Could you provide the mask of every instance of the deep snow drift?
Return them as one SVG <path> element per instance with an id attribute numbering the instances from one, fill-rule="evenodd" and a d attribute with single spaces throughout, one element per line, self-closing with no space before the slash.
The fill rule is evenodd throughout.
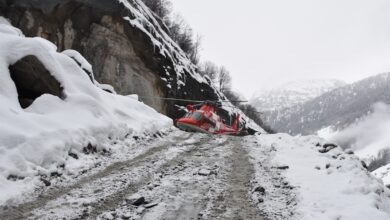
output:
<path id="1" fill-rule="evenodd" d="M 107 143 L 109 139 L 120 138 L 138 133 L 148 132 L 152 133 L 172 125 L 173 121 L 133 98 L 112 94 L 105 91 L 93 84 L 83 68 L 92 71 L 90 66 L 84 59 L 80 66 L 69 55 L 78 56 L 78 52 L 57 53 L 55 45 L 41 38 L 27 38 L 17 29 L 11 26 L 6 19 L 0 17 L 0 149 L 0 203 L 4 202 L 11 197 L 26 190 L 27 185 L 32 190 L 37 175 L 48 175 L 59 166 L 67 166 L 68 160 L 72 159 L 69 154 L 76 155 L 89 145 L 98 150 L 109 150 L 110 146 Z M 18 101 L 18 94 L 14 83 L 10 76 L 9 66 L 28 55 L 34 55 L 61 85 L 65 96 L 63 100 L 55 96 L 47 94 L 40 96 L 27 109 L 22 109 Z"/>
<path id="2" fill-rule="evenodd" d="M 284 174 L 286 182 L 293 187 L 297 194 L 297 203 L 296 208 L 297 214 L 295 219 L 337 219 L 364 220 L 368 219 L 383 220 L 390 218 L 390 193 L 378 178 L 377 179 L 364 168 L 358 157 L 352 154 L 345 153 L 341 148 L 326 144 L 325 140 L 315 136 L 292 137 L 286 134 L 277 134 L 273 135 L 262 135 L 258 136 L 258 145 L 250 148 L 250 154 L 256 169 L 256 179 L 266 190 L 263 208 L 267 211 L 272 213 L 272 210 L 266 210 L 270 207 L 279 207 L 280 199 L 277 198 L 273 199 L 274 194 L 269 194 L 267 199 L 267 193 L 274 185 L 269 182 L 264 182 L 264 159 L 267 148 L 274 156 L 271 162 L 278 170 L 279 176 Z M 294 201 L 290 201 L 281 205 L 285 208 L 283 212 L 277 213 L 275 219 L 287 219 L 279 216 L 288 210 L 289 204 Z M 276 189 L 283 187 L 279 185 Z"/>

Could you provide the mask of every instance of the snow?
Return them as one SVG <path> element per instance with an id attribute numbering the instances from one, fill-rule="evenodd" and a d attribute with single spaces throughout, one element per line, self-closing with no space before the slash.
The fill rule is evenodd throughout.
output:
<path id="1" fill-rule="evenodd" d="M 390 186 L 390 164 L 388 164 L 386 165 L 381 167 L 372 172 L 374 176 L 375 176 L 383 181 L 383 182 L 386 186 Z"/>
<path id="2" fill-rule="evenodd" d="M 206 204 L 211 210 L 206 209 L 205 216 L 211 215 L 224 201 L 218 200 L 225 190 L 234 192 L 229 199 L 240 202 L 247 198 L 240 190 L 252 187 L 252 183 L 263 183 L 266 195 L 272 192 L 284 193 L 262 203 L 287 218 L 294 212 L 295 219 L 370 219 L 381 220 L 390 218 L 390 193 L 378 178 L 382 178 L 386 185 L 390 183 L 390 164 L 382 167 L 370 174 L 355 155 L 347 154 L 337 147 L 325 153 L 318 152 L 326 141 L 315 136 L 293 137 L 285 134 L 248 136 L 242 139 L 238 137 L 212 136 L 171 131 L 172 139 L 158 138 L 152 145 L 147 139 L 144 146 L 139 147 L 135 139 L 147 133 L 161 132 L 172 126 L 172 121 L 139 101 L 136 94 L 122 96 L 115 94 L 112 87 L 90 80 L 84 70 L 93 73 L 92 66 L 76 51 L 69 50 L 58 54 L 54 45 L 42 38 L 27 38 L 17 29 L 11 26 L 6 19 L 0 17 L 0 126 L 0 206 L 16 198 L 20 200 L 43 184 L 40 179 L 60 170 L 64 174 L 61 180 L 70 192 L 55 196 L 51 201 L 40 204 L 41 208 L 34 211 L 35 216 L 57 215 L 69 216 L 82 214 L 85 205 L 98 204 L 101 198 L 117 198 L 117 192 L 135 187 L 136 197 L 143 194 L 155 207 L 147 213 L 153 220 L 169 211 L 183 214 L 179 208 L 183 206 L 189 215 L 196 210 L 186 210 L 193 205 L 185 203 L 188 199 L 197 205 L 205 203 L 202 197 L 206 196 Z M 16 88 L 10 76 L 8 67 L 27 55 L 35 55 L 64 88 L 65 99 L 46 94 L 36 99 L 32 105 L 25 110 L 20 107 Z M 178 86 L 185 85 L 185 72 L 191 73 L 200 83 L 207 81 L 195 72 L 193 66 L 178 47 L 166 34 L 141 1 L 137 0 L 132 1 L 118 0 L 133 13 L 134 18 L 124 17 L 130 24 L 145 32 L 163 55 L 176 59 L 175 68 L 179 73 Z M 379 134 L 378 146 L 388 143 L 386 134 L 370 126 L 358 126 L 353 134 L 363 138 Z M 139 207 L 134 213 L 126 203 L 117 207 L 118 216 L 139 217 L 148 207 Z M 80 171 L 91 170 L 87 175 L 100 174 L 80 188 L 72 190 L 72 183 L 81 184 Z M 357 148 L 359 155 L 373 155 L 380 148 L 364 144 Z M 231 203 L 235 206 L 227 208 L 226 216 L 233 215 L 237 208 L 252 209 L 250 204 Z M 103 209 L 100 218 L 113 219 L 115 215 Z M 88 154 L 84 152 L 87 146 L 95 147 L 100 154 Z M 378 107 L 380 116 L 388 115 L 387 106 Z M 231 112 L 241 112 L 229 103 L 225 108 Z M 103 150 L 113 153 L 107 158 L 101 156 Z M 247 164 L 252 164 L 255 170 L 252 182 L 244 178 L 252 178 L 252 167 Z M 241 114 L 251 127 L 257 125 Z M 331 133 L 331 128 L 323 130 L 321 134 L 327 135 Z M 387 130 L 387 120 L 384 120 L 382 129 Z M 247 163 L 245 150 L 249 151 L 248 158 L 252 163 Z M 117 165 L 115 172 L 106 167 Z M 54 183 L 55 187 L 60 187 L 62 183 Z M 264 173 L 264 167 L 272 171 Z M 281 184 L 291 187 L 282 189 Z M 285 200 L 276 201 L 283 195 Z M 124 192 L 131 196 L 132 191 Z M 297 88 L 296 92 L 305 92 Z M 366 125 L 368 120 L 360 122 Z M 95 168 L 99 163 L 102 168 Z M 109 93 L 101 89 L 114 92 Z"/>
<path id="3" fill-rule="evenodd" d="M 378 159 L 379 155 L 390 149 L 390 139 L 388 133 L 390 129 L 390 106 L 383 103 L 376 103 L 374 106 L 372 111 L 365 117 L 357 119 L 355 123 L 350 125 L 342 130 L 336 130 L 331 127 L 321 129 L 318 133 L 320 136 L 328 140 L 339 144 L 344 147 L 354 151 L 354 153 L 367 163 L 368 165 Z M 383 167 L 379 168 L 372 173 L 376 176 L 384 181 L 385 185 L 390 185 L 389 164 L 390 162 L 385 159 L 381 161 Z"/>
<path id="4" fill-rule="evenodd" d="M 382 103 L 376 103 L 373 108 L 373 113 L 359 120 L 355 123 L 351 125 L 343 130 L 334 132 L 329 138 L 331 140 L 345 146 L 351 148 L 359 156 L 364 159 L 376 157 L 380 151 L 386 148 L 390 148 L 390 136 L 387 134 L 390 129 L 390 106 L 386 104 Z"/>
<path id="5" fill-rule="evenodd" d="M 145 132 L 155 132 L 172 125 L 173 121 L 133 98 L 107 93 L 92 83 L 84 71 L 70 56 L 75 57 L 85 69 L 92 70 L 90 64 L 79 54 L 73 51 L 58 53 L 55 45 L 41 38 L 25 38 L 20 31 L 10 25 L 5 19 L 1 17 L 0 25 L 0 85 L 0 204 L 13 197 L 26 191 L 31 191 L 37 182 L 37 176 L 48 175 L 59 166 L 71 164 L 74 168 L 82 166 L 74 164 L 74 159 L 69 156 L 69 152 L 80 153 L 89 143 L 99 151 L 108 148 L 109 138 L 122 138 L 129 135 Z M 10 76 L 9 66 L 27 55 L 35 55 L 64 89 L 65 96 L 64 100 L 48 94 L 43 95 L 36 99 L 33 104 L 26 109 L 22 109 L 18 101 L 18 96 L 16 88 Z M 13 182 L 7 179 L 11 174 L 24 179 Z M 81 157 L 78 163 L 82 163 Z"/>
<path id="6" fill-rule="evenodd" d="M 7 34 L 20 36 L 24 36 L 22 32 L 18 29 L 12 26 L 9 21 L 5 18 L 0 16 L 0 32 L 4 34 Z"/>
<path id="7" fill-rule="evenodd" d="M 254 93 L 250 101 L 255 107 L 261 111 L 274 111 L 279 110 L 301 104 L 325 93 L 332 90 L 345 85 L 342 81 L 330 79 L 320 79 L 314 80 L 292 81 L 270 89 L 262 89 Z"/>
<path id="8" fill-rule="evenodd" d="M 271 151 L 275 151 L 272 161 L 276 166 L 288 165 L 288 169 L 281 171 L 288 181 L 297 191 L 298 203 L 296 208 L 299 215 L 298 219 L 341 219 L 362 220 L 369 219 L 384 220 L 390 218 L 390 191 L 386 189 L 381 181 L 377 179 L 366 170 L 356 156 L 344 153 L 341 148 L 336 148 L 326 153 L 320 153 L 324 140 L 315 136 L 299 136 L 293 137 L 286 134 L 278 134 L 274 135 L 260 135 L 257 139 L 260 144 L 252 146 L 250 152 L 254 160 L 254 164 L 259 163 L 263 153 L 263 149 L 267 147 Z M 256 176 L 260 178 L 262 174 L 259 166 L 255 166 L 257 172 Z"/>
<path id="9" fill-rule="evenodd" d="M 89 72 L 92 73 L 93 73 L 92 66 L 93 65 L 89 64 L 87 60 L 78 52 L 74 50 L 69 49 L 62 52 L 62 53 L 72 58 L 77 61 L 80 65 L 82 69 L 84 69 Z"/>
<path id="10" fill-rule="evenodd" d="M 332 127 L 334 126 L 327 126 L 329 127 L 325 127 L 317 131 L 316 135 L 324 139 L 329 140 L 338 132 Z"/>

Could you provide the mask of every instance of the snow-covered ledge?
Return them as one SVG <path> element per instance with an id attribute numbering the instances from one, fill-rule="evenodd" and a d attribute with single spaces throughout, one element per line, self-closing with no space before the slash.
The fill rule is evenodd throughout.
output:
<path id="1" fill-rule="evenodd" d="M 77 154 L 82 151 L 85 146 L 92 145 L 98 150 L 109 148 L 107 143 L 109 138 L 122 137 L 132 133 L 157 131 L 172 125 L 172 121 L 151 108 L 136 100 L 128 97 L 112 94 L 102 90 L 92 83 L 89 77 L 77 63 L 67 55 L 56 52 L 57 48 L 51 43 L 41 38 L 27 38 L 17 29 L 11 26 L 5 18 L 0 17 L 0 140 L 0 204 L 16 195 L 32 189 L 39 181 L 38 175 L 48 175 L 59 166 L 63 166 L 73 159 L 69 154 Z M 61 85 L 65 98 L 63 99 L 50 94 L 44 94 L 38 97 L 28 108 L 24 109 L 20 106 L 16 86 L 10 75 L 9 66 L 28 55 L 34 55 Z M 89 68 L 88 64 L 84 63 L 84 68 Z"/>

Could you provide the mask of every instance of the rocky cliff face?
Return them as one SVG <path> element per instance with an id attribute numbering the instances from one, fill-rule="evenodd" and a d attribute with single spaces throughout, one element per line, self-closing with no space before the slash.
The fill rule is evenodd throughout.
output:
<path id="1" fill-rule="evenodd" d="M 167 102 L 149 97 L 161 96 L 194 99 L 216 99 L 220 97 L 216 90 L 212 87 L 210 82 L 196 73 L 194 65 L 189 61 L 184 53 L 167 35 L 167 30 L 162 21 L 158 18 L 139 0 L 44 0 L 37 1 L 33 0 L 18 0 L 12 1 L 0 0 L 0 15 L 9 19 L 13 25 L 21 29 L 25 35 L 30 37 L 37 36 L 45 38 L 57 45 L 59 52 L 70 48 L 79 51 L 92 65 L 96 80 L 102 83 L 113 85 L 117 92 L 124 95 L 136 93 L 140 95 L 144 102 L 160 112 L 172 117 L 177 117 L 178 111 L 175 105 L 184 103 Z"/>

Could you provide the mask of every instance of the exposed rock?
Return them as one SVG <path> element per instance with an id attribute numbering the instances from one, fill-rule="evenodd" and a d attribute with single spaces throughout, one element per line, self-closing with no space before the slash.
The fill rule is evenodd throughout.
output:
<path id="1" fill-rule="evenodd" d="M 11 174 L 11 176 L 10 174 L 7 178 L 7 180 L 15 181 L 20 180 L 22 180 L 26 177 Z"/>
<path id="2" fill-rule="evenodd" d="M 141 205 L 146 203 L 144 202 L 146 202 L 144 197 L 142 197 L 138 198 L 135 202 L 131 203 L 136 206 L 140 206 Z"/>
<path id="3" fill-rule="evenodd" d="M 51 184 L 51 182 L 43 178 L 39 179 L 46 185 L 44 186 L 50 186 Z"/>
<path id="4" fill-rule="evenodd" d="M 265 194 L 265 188 L 261 186 L 259 186 L 255 188 L 254 191 L 255 192 L 257 192 L 263 195 Z"/>
<path id="5" fill-rule="evenodd" d="M 62 175 L 62 173 L 57 172 L 56 170 L 54 173 L 53 171 L 50 175 L 50 177 L 61 177 Z"/>
<path id="6" fill-rule="evenodd" d="M 363 161 L 361 161 L 361 163 L 363 167 L 364 168 L 368 170 L 368 168 L 367 164 Z"/>
<path id="7" fill-rule="evenodd" d="M 96 80 L 105 84 L 111 84 L 120 95 L 139 94 L 141 100 L 158 111 L 174 118 L 181 114 L 175 105 L 182 105 L 186 103 L 160 100 L 148 97 L 158 96 L 205 100 L 216 99 L 220 96 L 206 79 L 198 81 L 195 66 L 191 64 L 182 51 L 176 45 L 169 45 L 172 50 L 166 50 L 166 30 L 160 19 L 144 11 L 138 1 L 129 1 L 132 11 L 117 1 L 83 0 L 46 0 L 38 1 L 22 0 L 14 1 L 0 0 L 0 15 L 9 18 L 12 24 L 22 30 L 26 36 L 33 37 L 38 36 L 48 39 L 56 45 L 59 51 L 67 49 L 73 49 L 78 51 L 92 64 Z M 140 28 L 128 21 L 143 21 L 139 23 L 144 26 Z M 154 39 L 163 44 L 156 46 Z M 137 17 L 137 13 L 145 17 Z"/>
<path id="8" fill-rule="evenodd" d="M 69 151 L 68 155 L 73 158 L 77 160 L 78 159 L 79 159 L 78 155 L 74 153 L 70 152 Z"/>
<path id="9" fill-rule="evenodd" d="M 83 153 L 88 154 L 86 155 L 93 153 L 97 153 L 97 149 L 96 146 L 94 146 L 90 143 L 89 142 L 87 146 L 83 148 Z"/>
<path id="10" fill-rule="evenodd" d="M 333 149 L 334 149 L 338 146 L 334 144 L 326 143 L 328 144 L 325 144 L 321 147 L 324 147 L 318 151 L 321 153 L 326 153 Z"/>
<path id="11" fill-rule="evenodd" d="M 65 98 L 61 84 L 56 80 L 39 60 L 34 56 L 29 55 L 23 58 L 14 64 L 9 67 L 11 77 L 14 82 L 17 89 L 20 104 L 22 108 L 27 108 L 32 104 L 34 100 L 44 94 L 50 94 L 56 96 L 60 98 Z"/>
<path id="12" fill-rule="evenodd" d="M 331 143 L 327 143 L 323 145 L 323 148 L 332 148 L 332 149 L 337 147 L 337 145 Z"/>
<path id="13" fill-rule="evenodd" d="M 285 165 L 284 166 L 280 166 L 276 167 L 277 169 L 284 170 L 289 169 L 289 166 Z"/>

